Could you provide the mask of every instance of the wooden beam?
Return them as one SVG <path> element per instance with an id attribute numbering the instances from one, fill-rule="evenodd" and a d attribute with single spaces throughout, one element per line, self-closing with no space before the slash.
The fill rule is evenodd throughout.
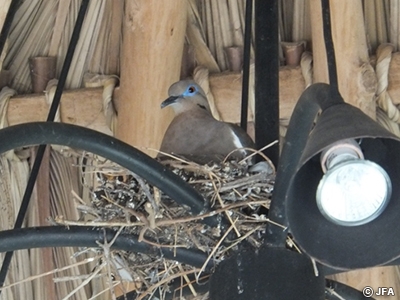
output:
<path id="1" fill-rule="evenodd" d="M 147 147 L 152 148 L 159 148 L 163 136 L 173 116 L 172 111 L 168 109 L 161 111 L 160 104 L 167 96 L 168 89 L 172 83 L 179 80 L 186 27 L 187 13 L 187 0 L 179 0 L 161 1 L 155 0 L 131 0 L 125 2 L 125 17 L 123 23 L 123 36 L 121 74 L 121 96 L 119 107 L 117 137 L 130 144 L 138 147 L 142 150 Z M 156 155 L 155 151 L 144 151 L 151 155 Z"/>
<path id="2" fill-rule="evenodd" d="M 92 89 L 82 89 L 67 91 L 63 93 L 61 100 L 61 106 L 60 110 L 62 122 L 78 125 L 93 129 L 111 135 L 113 134 L 107 125 L 103 110 L 102 98 L 103 88 L 94 88 Z M 46 121 L 49 108 L 45 100 L 44 94 L 31 94 L 27 95 L 17 96 L 11 99 L 9 103 L 7 116 L 10 126 L 23 123 L 39 121 Z"/>
<path id="3" fill-rule="evenodd" d="M 84 89 L 72 90 L 64 92 L 61 100 L 61 117 L 63 122 L 91 128 L 111 135 L 112 134 L 106 123 L 102 106 L 102 88 L 88 88 Z M 214 96 L 217 107 L 223 119 L 228 122 L 240 123 L 241 77 L 240 72 L 225 72 L 223 73 L 215 73 L 210 75 L 210 87 Z M 45 121 L 49 108 L 45 101 L 44 94 L 31 94 L 27 95 L 17 95 L 11 99 L 8 109 L 8 118 L 10 126 L 23 123 L 37 121 Z M 299 97 L 305 88 L 305 83 L 299 67 L 294 68 L 290 67 L 281 67 L 279 75 L 280 83 L 280 118 L 285 120 L 289 118 Z M 389 72 L 389 85 L 388 90 L 395 104 L 400 104 L 400 52 L 393 54 Z M 113 100 L 116 110 L 121 112 L 120 89 L 116 88 L 114 91 Z M 253 121 L 253 116 L 249 116 L 249 121 Z M 161 111 L 158 106 L 153 109 Z M 154 114 L 151 110 L 148 114 Z"/>
<path id="4" fill-rule="evenodd" d="M 88 88 L 84 89 L 70 90 L 64 92 L 61 99 L 61 121 L 67 123 L 87 127 L 110 135 L 112 134 L 106 123 L 102 105 L 103 88 Z M 228 122 L 240 123 L 241 81 L 241 73 L 237 72 L 227 72 L 225 73 L 215 73 L 210 76 L 210 86 L 216 102 L 217 107 L 223 119 Z M 17 95 L 11 99 L 8 108 L 8 120 L 10 126 L 29 122 L 42 121 L 46 120 L 49 108 L 45 100 L 44 94 L 31 94 L 27 95 Z M 280 115 L 282 119 L 288 119 L 293 111 L 294 106 L 305 87 L 304 79 L 302 77 L 300 68 L 281 67 L 280 72 Z M 122 108 L 121 104 L 120 89 L 116 88 L 113 95 L 113 100 L 116 110 L 121 112 Z M 147 114 L 152 115 L 157 110 L 162 111 L 158 106 Z M 393 91 L 400 93 L 400 87 Z M 253 116 L 250 116 L 249 121 L 253 121 Z"/>
<path id="5" fill-rule="evenodd" d="M 214 97 L 217 107 L 222 119 L 227 122 L 240 123 L 240 116 L 242 80 L 242 76 L 240 72 L 226 72 L 222 73 L 210 74 L 210 87 Z M 280 67 L 279 80 L 280 116 L 281 119 L 289 119 L 296 103 L 301 94 L 305 88 L 305 82 L 300 67 Z M 254 116 L 249 116 L 249 121 L 254 121 Z"/>

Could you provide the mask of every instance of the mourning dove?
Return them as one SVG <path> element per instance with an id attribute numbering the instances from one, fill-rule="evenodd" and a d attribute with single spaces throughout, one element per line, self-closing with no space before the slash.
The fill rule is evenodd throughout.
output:
<path id="1" fill-rule="evenodd" d="M 180 155 L 189 158 L 193 161 L 201 163 L 207 163 L 212 160 L 222 160 L 232 151 L 236 149 L 240 149 L 233 153 L 232 157 L 242 159 L 249 153 L 244 148 L 255 148 L 254 143 L 244 130 L 235 124 L 218 121 L 212 116 L 209 104 L 205 93 L 200 86 L 192 80 L 183 80 L 173 84 L 168 91 L 169 97 L 161 103 L 161 108 L 169 106 L 173 108 L 175 115 L 164 136 L 160 149 L 160 151 L 167 153 Z"/>

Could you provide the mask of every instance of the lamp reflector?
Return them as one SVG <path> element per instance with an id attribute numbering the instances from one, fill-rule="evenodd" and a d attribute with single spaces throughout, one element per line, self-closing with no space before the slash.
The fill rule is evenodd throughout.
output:
<path id="1" fill-rule="evenodd" d="M 378 217 L 386 207 L 391 195 L 391 182 L 385 170 L 375 163 L 367 160 L 355 159 L 349 160 L 347 159 L 335 165 L 327 171 L 318 185 L 316 199 L 318 207 L 322 214 L 329 220 L 334 223 L 344 226 L 355 226 L 367 223 Z M 349 154 L 341 154 L 348 156 Z"/>

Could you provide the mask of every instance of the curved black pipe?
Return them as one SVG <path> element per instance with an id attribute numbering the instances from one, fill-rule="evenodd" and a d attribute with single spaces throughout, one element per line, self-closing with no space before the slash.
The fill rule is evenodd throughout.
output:
<path id="1" fill-rule="evenodd" d="M 179 204 L 188 206 L 193 214 L 199 214 L 208 210 L 208 205 L 200 194 L 178 176 L 155 160 L 142 152 L 127 144 L 115 138 L 93 130 L 74 125 L 60 123 L 46 122 L 35 122 L 12 126 L 0 130 L 0 141 L 5 141 L 0 144 L 0 153 L 20 147 L 41 144 L 52 144 L 61 145 L 88 151 L 108 159 L 126 168 L 147 180 L 149 183 L 159 188 Z M 215 216 L 204 219 L 204 222 L 212 226 L 218 226 L 220 223 Z"/>
<path id="2" fill-rule="evenodd" d="M 342 97 L 337 94 L 332 95 L 330 85 L 323 83 L 318 83 L 312 85 L 305 90 L 299 99 L 292 114 L 286 135 L 275 182 L 269 214 L 269 218 L 273 221 L 283 225 L 287 227 L 286 198 L 286 194 L 289 186 L 296 171 L 306 144 L 316 116 L 319 111 L 336 104 L 344 103 Z M 287 231 L 278 226 L 269 224 L 266 231 L 266 243 L 271 246 L 284 247 L 286 240 Z"/>
<path id="3" fill-rule="evenodd" d="M 35 227 L 15 229 L 4 231 L 0 231 L 0 252 L 14 251 L 24 249 L 52 247 L 99 247 L 98 242 L 104 245 L 104 230 L 107 241 L 109 242 L 115 237 L 116 231 L 111 229 L 96 228 L 85 226 L 71 226 L 67 227 L 61 226 L 45 226 L 43 227 Z M 131 234 L 121 233 L 117 238 L 111 248 L 125 251 L 131 251 L 160 256 L 171 260 L 175 260 L 196 267 L 202 267 L 208 256 L 207 254 L 196 249 L 176 248 L 159 248 L 148 244 L 144 242 L 139 242 L 137 237 Z M 205 269 L 209 270 L 213 267 L 214 263 L 211 259 Z"/>

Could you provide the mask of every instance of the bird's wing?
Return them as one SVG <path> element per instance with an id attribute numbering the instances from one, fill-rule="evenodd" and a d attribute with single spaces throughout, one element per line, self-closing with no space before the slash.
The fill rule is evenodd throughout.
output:
<path id="1" fill-rule="evenodd" d="M 240 127 L 235 124 L 231 123 L 225 123 L 229 126 L 233 133 L 239 140 L 242 145 L 242 147 L 245 147 L 255 149 L 255 144 L 254 142 L 248 134 Z"/>

